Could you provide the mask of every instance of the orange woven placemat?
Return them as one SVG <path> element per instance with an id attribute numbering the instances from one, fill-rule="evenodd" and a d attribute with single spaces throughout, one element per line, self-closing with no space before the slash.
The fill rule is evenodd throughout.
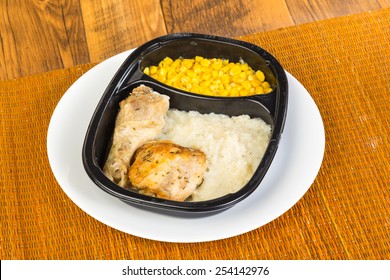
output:
<path id="1" fill-rule="evenodd" d="M 390 259 L 390 234 L 389 141 L 390 45 L 390 8 L 381 11 L 356 15 L 246 36 L 240 38 L 260 45 L 275 55 L 289 72 L 297 78 L 309 91 L 319 108 L 323 118 L 326 134 L 326 149 L 323 164 L 313 185 L 301 200 L 291 209 L 279 218 L 260 228 L 239 236 L 213 242 L 189 244 L 169 243 L 148 240 L 120 232 L 97 221 L 80 210 L 64 193 L 53 177 L 47 158 L 46 147 L 46 134 L 51 115 L 58 101 L 71 84 L 94 65 L 85 65 L 0 83 L 0 147 L 1 169 L 0 193 L 1 199 L 0 217 L 1 221 L 0 252 L 1 259 Z"/>

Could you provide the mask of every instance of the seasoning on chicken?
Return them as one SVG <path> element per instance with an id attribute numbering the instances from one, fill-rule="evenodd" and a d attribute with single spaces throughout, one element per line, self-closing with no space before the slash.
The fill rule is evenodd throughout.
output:
<path id="1" fill-rule="evenodd" d="M 203 181 L 204 173 L 207 167 L 206 157 L 204 153 L 198 150 L 187 148 L 173 143 L 169 141 L 159 140 L 161 141 L 152 141 L 147 143 L 137 150 L 134 156 L 134 161 L 130 167 L 129 176 L 132 186 L 137 189 L 140 193 L 161 198 L 179 201 L 183 201 L 188 198 Z"/>
<path id="2" fill-rule="evenodd" d="M 130 187 L 128 177 L 128 170 L 130 166 L 130 161 L 135 151 L 145 143 L 156 138 L 161 132 L 165 124 L 165 117 L 169 107 L 169 97 L 158 93 L 146 86 L 142 85 L 133 90 L 129 97 L 119 103 L 120 109 L 117 116 L 114 129 L 112 146 L 109 152 L 108 157 L 104 166 L 103 171 L 108 178 L 120 186 L 126 188 Z"/>

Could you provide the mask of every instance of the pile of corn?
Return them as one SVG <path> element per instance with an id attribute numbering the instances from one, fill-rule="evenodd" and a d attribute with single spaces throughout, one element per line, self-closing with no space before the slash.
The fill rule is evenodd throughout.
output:
<path id="1" fill-rule="evenodd" d="M 259 70 L 255 71 L 246 63 L 242 61 L 236 63 L 230 62 L 226 59 L 215 58 L 209 59 L 197 56 L 193 59 L 179 58 L 174 60 L 169 57 L 164 58 L 157 66 L 152 66 L 144 68 L 144 73 L 161 82 L 173 87 L 187 91 L 200 94 L 214 96 L 225 96 L 234 97 L 268 93 L 272 91 L 269 83 L 265 79 L 264 73 Z"/>

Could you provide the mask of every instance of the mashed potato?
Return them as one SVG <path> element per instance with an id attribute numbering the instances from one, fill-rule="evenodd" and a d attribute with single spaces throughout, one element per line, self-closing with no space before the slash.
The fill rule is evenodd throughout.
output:
<path id="1" fill-rule="evenodd" d="M 194 192 L 190 199 L 192 201 L 203 201 L 219 197 L 227 194 L 236 192 L 248 182 L 254 173 L 262 158 L 269 142 L 271 133 L 271 127 L 262 120 L 258 118 L 251 118 L 247 115 L 243 115 L 235 117 L 231 117 L 219 114 L 201 114 L 195 111 L 187 112 L 175 110 L 169 110 L 167 115 L 166 124 L 162 133 L 158 138 L 168 140 L 180 145 L 201 150 L 206 154 L 208 166 L 202 185 Z"/>

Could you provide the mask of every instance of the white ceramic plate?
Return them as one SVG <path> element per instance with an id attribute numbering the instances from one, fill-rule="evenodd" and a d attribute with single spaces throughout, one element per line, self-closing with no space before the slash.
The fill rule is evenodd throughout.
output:
<path id="1" fill-rule="evenodd" d="M 93 113 L 106 87 L 122 63 L 131 52 L 131 50 L 115 56 L 99 64 L 80 77 L 68 90 L 57 105 L 50 122 L 47 138 L 47 146 L 49 162 L 56 179 L 63 190 L 75 204 L 91 216 L 103 223 L 118 230 L 137 236 L 154 240 L 173 242 L 197 242 L 217 240 L 234 236 L 248 232 L 262 226 L 279 217 L 297 203 L 310 187 L 316 177 L 322 162 L 325 146 L 325 137 L 323 124 L 318 108 L 307 91 L 294 77 L 287 73 L 289 85 L 289 100 L 287 117 L 284 131 L 279 147 L 272 164 L 258 189 L 244 200 L 228 210 L 218 214 L 200 218 L 182 218 L 160 214 L 131 206 L 104 192 L 92 182 L 84 170 L 82 162 L 82 147 L 86 131 Z"/>

